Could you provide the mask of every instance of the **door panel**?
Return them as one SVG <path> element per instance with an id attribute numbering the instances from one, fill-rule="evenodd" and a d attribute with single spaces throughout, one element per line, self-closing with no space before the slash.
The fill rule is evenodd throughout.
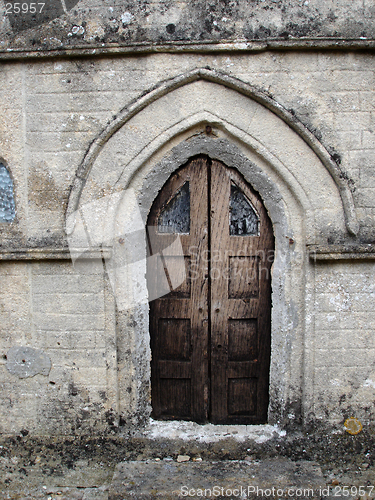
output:
<path id="1" fill-rule="evenodd" d="M 170 418 L 171 414 L 176 419 L 183 419 L 191 417 L 191 377 L 178 379 L 174 378 L 160 378 L 159 383 L 159 394 L 160 402 L 159 417 L 165 417 Z"/>
<path id="2" fill-rule="evenodd" d="M 270 347 L 270 269 L 272 261 L 273 238 L 271 224 L 265 209 L 259 197 L 235 170 L 226 168 L 221 162 L 213 161 L 211 168 L 211 247 L 221 250 L 222 258 L 217 262 L 211 264 L 216 271 L 211 277 L 210 295 L 211 309 L 211 409 L 210 420 L 215 423 L 255 423 L 267 420 Z M 236 196 L 236 207 L 233 201 L 233 192 Z M 244 309 L 249 302 L 251 307 Z"/>
<path id="3" fill-rule="evenodd" d="M 258 336 L 257 319 L 228 319 L 228 361 L 246 361 L 248 360 L 253 361 L 258 358 Z"/>
<path id="4" fill-rule="evenodd" d="M 217 423 L 264 423 L 267 418 L 270 348 L 271 281 L 270 270 L 272 264 L 274 243 L 271 223 L 260 198 L 243 179 L 238 172 L 206 157 L 199 157 L 191 161 L 169 180 L 154 203 L 148 220 L 150 251 L 152 257 L 148 259 L 148 280 L 150 297 L 155 298 L 150 305 L 150 323 L 152 358 L 152 398 L 154 418 L 179 418 Z M 176 252 L 178 238 L 183 252 Z"/>
<path id="5" fill-rule="evenodd" d="M 233 299 L 239 299 L 258 298 L 259 292 L 259 260 L 256 255 L 250 256 L 229 256 L 228 269 L 228 298 Z"/>
<path id="6" fill-rule="evenodd" d="M 158 418 L 186 418 L 198 421 L 205 421 L 208 417 L 208 332 L 208 264 L 203 260 L 208 251 L 208 175 L 205 159 L 200 158 L 192 161 L 169 180 L 156 200 L 149 217 L 148 226 L 150 253 L 157 256 L 163 265 L 156 270 L 154 264 L 155 259 L 148 259 L 148 282 L 151 295 L 158 298 L 150 303 L 150 320 L 152 359 L 152 374 L 151 378 L 153 409 L 153 417 Z M 173 252 L 177 236 L 181 242 L 183 256 L 178 256 Z M 186 202 L 172 201 L 181 192 Z M 167 281 L 170 293 L 162 296 Z M 178 222 L 182 212 L 185 219 L 184 225 Z M 185 274 L 185 280 L 175 288 L 172 281 L 179 283 Z M 185 232 L 188 226 L 189 234 L 176 232 L 182 227 Z M 161 220 L 168 229 L 159 230 Z M 176 357 L 171 360 L 170 352 L 176 352 Z M 187 184 L 189 189 L 189 198 L 186 194 Z M 187 346 L 181 347 L 182 341 L 186 342 Z M 171 226 L 175 232 L 169 233 Z M 175 341 L 176 347 L 170 346 Z M 169 396 L 171 403 L 167 404 Z"/>

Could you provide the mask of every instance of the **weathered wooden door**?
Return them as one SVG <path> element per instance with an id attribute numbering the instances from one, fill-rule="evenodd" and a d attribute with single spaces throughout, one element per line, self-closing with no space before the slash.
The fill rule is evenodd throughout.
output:
<path id="1" fill-rule="evenodd" d="M 148 266 L 148 283 L 150 299 L 150 327 L 152 356 L 151 377 L 153 417 L 160 419 L 186 419 L 199 422 L 228 423 L 265 423 L 267 418 L 270 351 L 271 286 L 271 269 L 274 245 L 272 226 L 262 201 L 236 170 L 228 168 L 221 162 L 204 157 L 198 157 L 193 159 L 170 178 L 155 201 L 148 220 L 149 251 Z"/>

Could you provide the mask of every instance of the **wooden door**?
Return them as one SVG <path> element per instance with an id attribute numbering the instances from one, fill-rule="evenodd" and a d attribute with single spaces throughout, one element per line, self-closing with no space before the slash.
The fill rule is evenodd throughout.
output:
<path id="1" fill-rule="evenodd" d="M 222 163 L 202 156 L 193 159 L 170 178 L 155 201 L 148 220 L 149 252 L 147 275 L 150 299 L 150 327 L 152 356 L 151 375 L 153 417 L 161 419 L 187 419 L 199 422 L 228 423 L 265 423 L 267 418 L 270 351 L 271 284 L 270 272 L 273 259 L 274 240 L 271 223 L 261 199 L 236 170 L 228 168 Z"/>

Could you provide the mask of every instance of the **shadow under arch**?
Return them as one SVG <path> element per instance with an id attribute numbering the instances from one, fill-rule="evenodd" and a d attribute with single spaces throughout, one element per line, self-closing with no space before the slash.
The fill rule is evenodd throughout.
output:
<path id="1" fill-rule="evenodd" d="M 119 114 L 112 120 L 92 143 L 88 149 L 76 173 L 69 199 L 67 210 L 67 219 L 77 210 L 81 194 L 92 167 L 101 150 L 112 136 L 128 121 L 138 113 L 157 100 L 173 91 L 193 82 L 202 80 L 222 85 L 239 93 L 259 103 L 281 119 L 293 130 L 298 134 L 317 156 L 329 173 L 338 188 L 343 206 L 347 231 L 354 236 L 358 233 L 359 227 L 351 191 L 346 180 L 347 176 L 333 159 L 327 150 L 315 136 L 290 112 L 269 95 L 253 86 L 227 74 L 208 68 L 199 68 L 159 83 L 153 88 L 121 110 Z M 73 228 L 67 226 L 67 233 L 71 232 Z"/>

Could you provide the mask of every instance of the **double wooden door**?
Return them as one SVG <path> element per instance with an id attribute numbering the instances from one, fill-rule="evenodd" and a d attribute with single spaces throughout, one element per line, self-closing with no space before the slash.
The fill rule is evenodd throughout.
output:
<path id="1" fill-rule="evenodd" d="M 228 168 L 221 162 L 202 156 L 193 159 L 170 178 L 155 201 L 148 219 L 149 256 L 147 273 L 150 301 L 150 327 L 152 358 L 151 377 L 153 419 L 179 419 L 217 423 L 265 423 L 267 418 L 270 351 L 271 286 L 271 269 L 274 245 L 272 226 L 262 201 L 236 170 Z"/>

